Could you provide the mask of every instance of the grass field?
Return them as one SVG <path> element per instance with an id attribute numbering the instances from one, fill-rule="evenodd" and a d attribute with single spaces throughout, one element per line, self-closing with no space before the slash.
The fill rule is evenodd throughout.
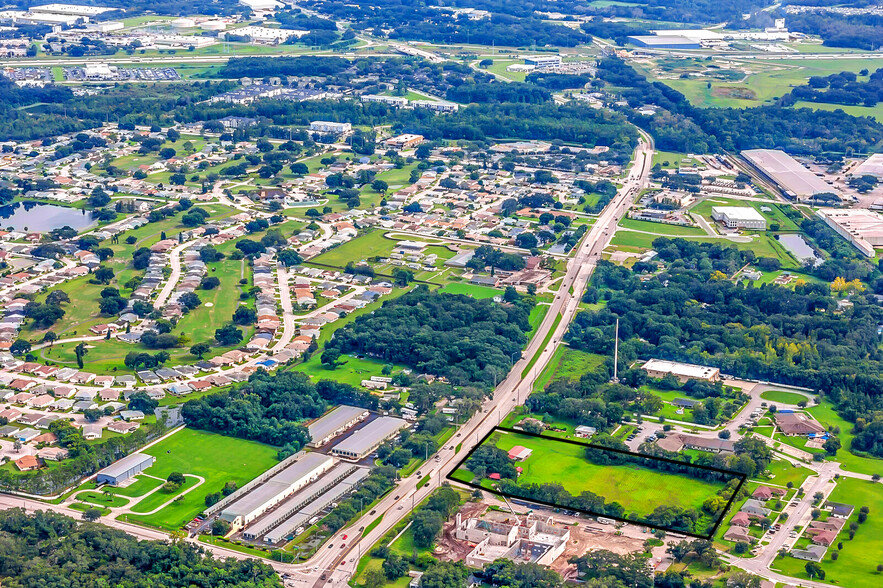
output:
<path id="1" fill-rule="evenodd" d="M 437 291 L 441 293 L 456 294 L 466 295 L 476 299 L 484 299 L 502 295 L 503 291 L 493 288 L 466 283 L 456 282 L 450 282 Z"/>
<path id="2" fill-rule="evenodd" d="M 839 427 L 840 431 L 838 435 L 843 447 L 832 460 L 840 461 L 844 470 L 872 475 L 876 473 L 883 475 L 883 459 L 855 455 L 849 451 L 854 436 L 852 432 L 853 424 L 840 417 L 829 402 L 824 401 L 820 404 L 809 408 L 806 410 L 811 414 L 825 427 Z"/>
<path id="3" fill-rule="evenodd" d="M 167 530 L 177 529 L 205 508 L 204 498 L 206 494 L 219 491 L 227 481 L 234 481 L 241 486 L 276 464 L 276 448 L 259 443 L 192 429 L 183 429 L 144 451 L 156 457 L 156 463 L 145 471 L 148 474 L 165 479 L 173 472 L 196 475 L 205 479 L 205 484 L 153 515 L 129 515 L 128 519 L 133 522 Z M 165 495 L 166 500 L 175 495 Z"/>
<path id="4" fill-rule="evenodd" d="M 795 259 L 774 239 L 765 233 L 755 235 L 751 242 L 735 242 L 730 240 L 710 237 L 700 237 L 684 236 L 682 237 L 702 243 L 717 243 L 723 246 L 731 246 L 741 250 L 750 250 L 760 257 L 773 257 L 779 259 L 784 269 L 800 269 Z M 661 236 L 630 231 L 619 231 L 614 236 L 611 242 L 611 246 L 626 250 L 640 251 L 653 248 L 652 242 Z"/>
<path id="5" fill-rule="evenodd" d="M 534 391 L 542 390 L 554 381 L 569 379 L 579 379 L 583 374 L 597 370 L 604 362 L 606 358 L 600 355 L 584 352 L 561 344 L 556 350 L 546 367 L 537 379 L 534 386 Z"/>
<path id="6" fill-rule="evenodd" d="M 640 517 L 648 515 L 659 506 L 668 506 L 682 508 L 700 508 L 703 502 L 724 487 L 724 483 L 697 479 L 684 475 L 667 473 L 631 464 L 621 465 L 599 465 L 586 460 L 584 446 L 563 442 L 553 439 L 497 431 L 496 438 L 492 437 L 487 441 L 506 451 L 518 445 L 534 450 L 531 456 L 518 464 L 524 469 L 519 479 L 520 484 L 559 482 L 570 494 L 576 496 L 585 491 L 589 491 L 605 498 L 608 503 L 617 502 L 622 505 L 627 513 L 634 513 Z M 670 492 L 671 487 L 677 487 L 679 492 Z"/>
<path id="7" fill-rule="evenodd" d="M 344 364 L 332 370 L 325 367 L 320 360 L 320 354 L 316 353 L 308 360 L 295 366 L 292 370 L 305 373 L 315 380 L 323 379 L 337 381 L 359 387 L 362 380 L 370 379 L 371 376 L 382 376 L 382 368 L 387 364 L 367 358 L 359 358 L 349 355 L 342 355 L 339 361 Z M 402 370 L 396 367 L 392 373 L 394 374 Z"/>
<path id="8" fill-rule="evenodd" d="M 696 227 L 684 226 L 625 218 L 620 223 L 621 227 L 649 233 L 655 233 L 656 235 L 677 236 L 703 236 L 708 234 L 703 229 Z"/>
<path id="9" fill-rule="evenodd" d="M 850 541 L 847 524 L 836 540 L 845 544 L 837 560 L 833 561 L 830 556 L 836 549 L 836 544 L 829 549 L 821 564 L 826 573 L 825 582 L 853 588 L 876 588 L 883 584 L 883 575 L 876 571 L 883 548 L 883 493 L 879 484 L 861 480 L 841 477 L 830 497 L 831 501 L 855 505 L 855 510 L 849 522 L 856 521 L 860 506 L 869 506 L 870 512 L 867 521 L 859 526 L 854 538 Z M 803 580 L 809 579 L 805 569 L 805 562 L 789 557 L 773 561 L 771 568 Z"/>
<path id="10" fill-rule="evenodd" d="M 794 405 L 805 400 L 809 400 L 806 396 L 797 393 L 777 390 L 769 390 L 761 393 L 761 398 L 773 402 Z"/>

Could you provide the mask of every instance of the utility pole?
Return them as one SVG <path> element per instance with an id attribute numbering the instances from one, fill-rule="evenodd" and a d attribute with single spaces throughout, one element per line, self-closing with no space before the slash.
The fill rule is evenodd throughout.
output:
<path id="1" fill-rule="evenodd" d="M 617 317 L 615 328 L 615 338 L 614 345 L 615 343 L 614 366 L 614 372 L 613 376 L 611 380 L 612 383 L 618 383 L 618 338 L 619 320 Z"/>

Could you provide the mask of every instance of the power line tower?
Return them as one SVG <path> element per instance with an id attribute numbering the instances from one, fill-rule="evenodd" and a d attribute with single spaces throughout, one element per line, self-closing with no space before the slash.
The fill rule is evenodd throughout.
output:
<path id="1" fill-rule="evenodd" d="M 616 319 L 615 332 L 614 351 L 615 349 L 614 358 L 614 369 L 613 376 L 611 380 L 612 383 L 619 383 L 618 374 L 618 341 L 619 319 Z"/>

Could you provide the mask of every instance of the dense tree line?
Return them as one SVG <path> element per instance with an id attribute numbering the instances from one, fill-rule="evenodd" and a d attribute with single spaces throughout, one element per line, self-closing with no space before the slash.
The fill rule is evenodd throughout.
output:
<path id="1" fill-rule="evenodd" d="M 409 366 L 421 372 L 445 377 L 454 384 L 469 384 L 492 385 L 502 380 L 527 342 L 526 334 L 530 329 L 528 315 L 533 304 L 533 299 L 519 299 L 509 303 L 498 304 L 488 299 L 478 300 L 462 295 L 441 294 L 429 291 L 426 286 L 420 286 L 397 299 L 385 302 L 381 308 L 370 314 L 361 316 L 337 331 L 334 338 L 326 344 L 326 349 L 336 348 L 342 353 L 361 353 L 387 362 Z"/>
<path id="2" fill-rule="evenodd" d="M 735 108 L 704 109 L 693 106 L 681 93 L 660 82 L 650 82 L 619 58 L 601 59 L 598 75 L 606 83 L 622 89 L 622 94 L 631 108 L 623 109 L 624 114 L 634 123 L 652 133 L 659 148 L 687 152 L 706 152 L 737 151 L 756 148 L 776 148 L 799 154 L 847 153 L 876 151 L 883 148 L 883 125 L 868 117 L 854 117 L 842 111 L 821 111 L 805 108 L 788 108 L 778 104 L 739 109 Z M 642 116 L 633 109 L 647 103 L 654 104 L 663 109 L 654 116 Z"/>
<path id="3" fill-rule="evenodd" d="M 446 94 L 446 99 L 461 103 L 483 103 L 492 102 L 497 103 L 504 102 L 538 104 L 551 101 L 551 93 L 547 90 L 531 83 L 489 81 L 489 82 L 463 84 L 449 89 Z"/>
<path id="4" fill-rule="evenodd" d="M 788 26 L 790 30 L 821 36 L 825 46 L 844 47 L 866 50 L 876 50 L 880 48 L 883 37 L 883 16 L 870 14 L 850 15 L 842 15 L 834 13 L 803 13 L 788 15 Z"/>
<path id="5" fill-rule="evenodd" d="M 296 452 L 310 440 L 308 432 L 298 422 L 320 416 L 325 410 L 327 405 L 345 402 L 369 408 L 377 408 L 377 398 L 348 385 L 326 380 L 312 383 L 307 375 L 285 371 L 272 375 L 262 370 L 252 375 L 246 384 L 190 401 L 183 405 L 182 415 L 189 426 L 232 436 L 259 441 L 278 446 L 287 446 Z"/>
<path id="6" fill-rule="evenodd" d="M 782 105 L 789 106 L 798 101 L 804 101 L 873 107 L 883 100 L 883 67 L 871 74 L 865 82 L 858 81 L 857 76 L 854 72 L 842 72 L 825 76 L 812 76 L 806 85 L 797 87 L 780 99 Z"/>
<path id="7" fill-rule="evenodd" d="M 282 586 L 279 576 L 270 566 L 255 559 L 215 559 L 194 544 L 182 542 L 141 541 L 123 531 L 92 523 L 84 523 L 50 511 L 39 511 L 29 515 L 21 507 L 0 512 L 0 578 L 5 586 L 11 588 L 33 588 L 47 586 L 64 586 L 70 588 L 91 588 L 95 586 L 161 586 L 169 588 L 188 588 L 194 586 L 224 586 L 228 588 L 266 588 Z"/>

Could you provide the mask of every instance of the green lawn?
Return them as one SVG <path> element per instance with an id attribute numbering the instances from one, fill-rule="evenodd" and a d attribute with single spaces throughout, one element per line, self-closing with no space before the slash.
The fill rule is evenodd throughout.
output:
<path id="1" fill-rule="evenodd" d="M 535 391 L 543 389 L 555 381 L 567 379 L 579 379 L 583 374 L 597 370 L 604 362 L 606 358 L 601 355 L 594 354 L 571 348 L 565 345 L 559 345 L 546 367 L 537 379 L 534 387 Z"/>
<path id="2" fill-rule="evenodd" d="M 808 408 L 807 412 L 811 413 L 824 427 L 839 427 L 840 431 L 838 435 L 842 444 L 842 448 L 832 460 L 841 462 L 844 470 L 872 475 L 876 473 L 883 475 L 883 460 L 878 458 L 856 455 L 849 451 L 854 434 L 852 433 L 853 425 L 838 415 L 829 402 L 823 400 L 821 404 Z"/>
<path id="3" fill-rule="evenodd" d="M 276 464 L 277 448 L 259 443 L 192 429 L 183 429 L 144 451 L 156 457 L 156 463 L 145 471 L 148 474 L 165 479 L 174 471 L 203 477 L 206 481 L 202 486 L 153 515 L 129 515 L 129 521 L 168 530 L 178 529 L 205 508 L 204 498 L 206 494 L 219 491 L 227 481 L 234 481 L 241 486 Z"/>
<path id="4" fill-rule="evenodd" d="M 387 364 L 368 358 L 359 358 L 349 355 L 343 355 L 340 359 L 341 365 L 332 370 L 324 366 L 319 359 L 321 354 L 317 353 L 308 360 L 295 366 L 293 370 L 305 373 L 315 380 L 323 379 L 336 381 L 360 387 L 361 381 L 369 379 L 373 376 L 382 376 L 382 368 Z M 401 368 L 394 368 L 393 374 L 400 372 Z"/>
<path id="5" fill-rule="evenodd" d="M 91 491 L 87 491 L 76 494 L 76 500 L 90 503 L 106 507 L 119 507 L 126 506 L 129 502 L 129 500 L 123 497 L 110 493 L 109 496 L 105 496 L 102 492 Z"/>
<path id="6" fill-rule="evenodd" d="M 776 390 L 768 390 L 761 393 L 761 398 L 771 402 L 795 405 L 802 401 L 810 401 L 807 397 L 801 394 L 791 392 Z"/>
<path id="7" fill-rule="evenodd" d="M 836 562 L 831 559 L 831 555 L 836 549 L 836 544 L 830 548 L 821 564 L 826 574 L 825 582 L 853 588 L 877 588 L 883 584 L 883 575 L 876 571 L 876 567 L 881 561 L 880 555 L 883 554 L 883 492 L 880 485 L 866 481 L 841 477 L 831 495 L 830 500 L 855 506 L 855 511 L 849 522 L 856 521 L 860 506 L 869 506 L 870 512 L 867 521 L 859 526 L 853 540 L 848 539 L 848 524 L 838 537 L 838 542 L 845 544 Z M 803 580 L 810 579 L 804 570 L 805 562 L 789 557 L 773 561 L 771 568 Z"/>
<path id="8" fill-rule="evenodd" d="M 686 475 L 666 473 L 630 464 L 604 466 L 586 461 L 584 446 L 550 439 L 498 431 L 496 442 L 492 436 L 489 442 L 506 451 L 518 445 L 533 449 L 532 455 L 519 464 L 523 470 L 518 482 L 522 484 L 558 482 L 571 494 L 576 496 L 585 491 L 590 491 L 605 498 L 607 502 L 618 502 L 630 513 L 645 516 L 661 505 L 682 508 L 700 508 L 703 502 L 723 488 L 726 484 L 692 478 Z M 671 487 L 677 487 L 679 492 L 670 492 Z"/>
<path id="9" fill-rule="evenodd" d="M 690 208 L 690 212 L 704 216 L 711 224 L 715 223 L 711 216 L 713 207 L 723 206 L 749 207 L 753 208 L 766 219 L 768 229 L 774 224 L 778 225 L 782 231 L 799 231 L 798 225 L 789 217 L 784 213 L 781 207 L 775 204 L 726 198 L 717 196 L 711 196 L 694 205 Z M 769 208 L 769 211 L 761 210 L 761 208 Z"/>
<path id="10" fill-rule="evenodd" d="M 640 231 L 659 234 L 660 235 L 681 236 L 703 236 L 708 234 L 703 229 L 696 227 L 684 226 L 625 218 L 620 223 L 621 227 Z"/>
<path id="11" fill-rule="evenodd" d="M 437 291 L 442 293 L 466 295 L 476 299 L 492 298 L 504 294 L 501 290 L 494 288 L 466 283 L 458 282 L 450 282 Z"/>

